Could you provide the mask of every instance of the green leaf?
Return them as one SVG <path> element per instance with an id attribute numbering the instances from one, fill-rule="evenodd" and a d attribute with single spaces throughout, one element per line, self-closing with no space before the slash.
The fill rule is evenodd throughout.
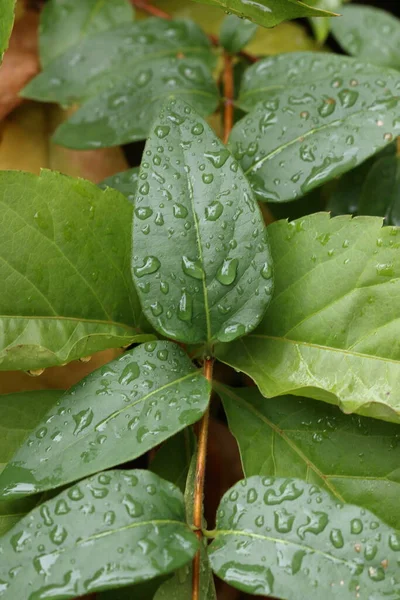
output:
<path id="1" fill-rule="evenodd" d="M 124 194 L 129 201 L 134 205 L 134 201 L 138 183 L 139 173 L 139 167 L 135 167 L 119 173 L 107 178 L 97 185 L 102 189 L 109 187 L 113 188 Z"/>
<path id="2" fill-rule="evenodd" d="M 238 16 L 246 18 L 264 27 L 273 27 L 285 20 L 289 20 L 302 17 L 319 16 L 328 16 L 333 14 L 310 6 L 306 3 L 299 0 L 253 0 L 250 2 L 246 0 L 194 0 L 203 4 L 218 6 L 228 12 Z"/>
<path id="3" fill-rule="evenodd" d="M 183 492 L 184 491 L 189 469 L 196 445 L 195 438 L 192 432 L 189 428 L 185 428 L 184 430 L 178 433 L 164 443 L 157 453 L 150 465 L 151 471 L 174 484 Z"/>
<path id="4" fill-rule="evenodd" d="M 158 589 L 168 577 L 164 576 L 155 578 L 147 582 L 112 590 L 96 594 L 96 600 L 100 599 L 103 600 L 154 600 L 154 597 Z"/>
<path id="5" fill-rule="evenodd" d="M 230 429 L 238 441 L 245 476 L 264 475 L 297 477 L 323 487 L 340 501 L 356 504 L 372 511 L 391 526 L 400 530 L 400 515 L 397 508 L 400 488 L 400 450 L 398 426 L 363 417 L 343 415 L 337 407 L 324 405 L 315 401 L 289 396 L 284 396 L 267 403 L 256 388 L 233 389 L 219 384 L 216 389 L 222 399 L 228 419 Z"/>
<path id="6" fill-rule="evenodd" d="M 396 68 L 400 68 L 400 20 L 382 9 L 366 6 L 351 5 L 342 8 L 343 17 L 333 20 L 331 28 L 334 36 L 345 51 L 366 61 L 379 65 Z"/>
<path id="7" fill-rule="evenodd" d="M 400 161 L 398 156 L 386 156 L 375 162 L 368 174 L 364 182 L 359 200 L 358 213 L 364 215 L 375 215 L 384 217 L 387 224 L 400 226 Z"/>
<path id="8" fill-rule="evenodd" d="M 305 396 L 338 405 L 346 413 L 355 413 L 400 423 L 400 358 L 399 333 L 400 323 L 398 311 L 400 288 L 400 230 L 393 227 L 381 227 L 381 219 L 370 217 L 356 217 L 342 216 L 331 219 L 327 213 L 320 213 L 289 223 L 283 220 L 268 227 L 275 268 L 275 290 L 273 299 L 261 324 L 254 333 L 228 346 L 218 345 L 216 355 L 225 362 L 246 373 L 255 380 L 262 394 L 269 398 L 288 393 Z"/>
<path id="9" fill-rule="evenodd" d="M 0 0 L 0 16 L 1 14 L 0 23 L 0 62 L 1 62 L 3 53 L 7 49 L 14 21 L 14 14 L 15 0 Z"/>
<path id="10" fill-rule="evenodd" d="M 314 32 L 315 38 L 319 44 L 323 44 L 326 40 L 328 36 L 330 31 L 331 21 L 331 17 L 310 17 L 310 23 Z M 308 2 L 317 8 L 337 13 L 340 12 L 343 0 L 315 0 L 312 2 Z"/>
<path id="11" fill-rule="evenodd" d="M 172 100 L 163 110 L 156 122 L 146 145 L 140 172 L 141 184 L 138 189 L 134 215 L 133 274 L 144 312 L 156 329 L 171 338 L 190 343 L 229 341 L 252 330 L 259 321 L 270 299 L 272 290 L 272 270 L 265 229 L 260 212 L 240 167 L 207 124 L 184 102 Z"/>
<path id="12" fill-rule="evenodd" d="M 144 139 L 149 135 L 150 127 L 165 101 L 172 93 L 174 97 L 182 97 L 193 106 L 198 113 L 205 116 L 213 112 L 218 104 L 219 98 L 218 90 L 209 67 L 201 60 L 196 58 L 169 58 L 155 60 L 133 68 L 128 80 L 118 81 L 117 85 L 91 98 L 67 121 L 58 128 L 54 138 L 55 143 L 71 148 L 84 149 L 114 146 Z"/>
<path id="13" fill-rule="evenodd" d="M 132 71 L 140 67 L 144 72 L 151 67 L 153 61 L 161 58 L 176 57 L 178 53 L 188 57 L 194 56 L 213 66 L 214 58 L 208 38 L 196 24 L 189 20 L 180 20 L 166 21 L 156 18 L 151 18 L 136 23 L 132 23 L 93 35 L 84 39 L 48 65 L 45 70 L 30 82 L 23 92 L 23 96 L 41 101 L 57 102 L 63 106 L 86 100 L 121 83 L 127 84 L 131 77 Z"/>
<path id="14" fill-rule="evenodd" d="M 247 45 L 254 35 L 258 27 L 257 25 L 246 19 L 240 18 L 234 15 L 228 15 L 224 20 L 221 27 L 219 40 L 224 49 L 231 53 L 238 53 L 243 47 Z"/>
<path id="15" fill-rule="evenodd" d="M 103 0 L 82 0 L 78 2 L 74 0 L 51 0 L 45 4 L 41 14 L 39 43 L 41 64 L 44 68 L 57 57 L 78 44 L 85 38 L 115 28 L 132 20 L 134 16 L 134 11 L 129 0 L 115 0 L 111 3 Z"/>
<path id="16" fill-rule="evenodd" d="M 209 402 L 210 386 L 200 370 L 196 369 L 182 349 L 173 343 L 161 341 L 141 345 L 92 373 L 64 394 L 42 420 L 38 427 L 19 449 L 0 476 L 0 497 L 16 497 L 54 488 L 96 472 L 134 459 L 199 419 L 205 411 Z"/>
<path id="17" fill-rule="evenodd" d="M 291 598 L 295 589 L 297 597 L 318 600 L 324 597 L 352 600 L 358 596 L 368 598 L 398 597 L 400 590 L 398 575 L 398 562 L 400 546 L 400 536 L 371 513 L 359 507 L 346 504 L 338 504 L 338 500 L 316 486 L 297 479 L 288 479 L 256 476 L 238 483 L 226 493 L 220 504 L 217 519 L 216 538 L 208 549 L 213 570 L 218 576 L 231 585 L 251 594 L 270 595 L 279 598 Z"/>
<path id="18" fill-rule="evenodd" d="M 5 395 L 0 395 L 0 473 L 4 469 L 7 463 L 26 437 L 38 424 L 46 413 L 63 392 L 56 390 L 38 391 L 23 392 Z M 10 529 L 16 522 L 37 504 L 38 497 L 32 499 L 9 502 L 0 502 L 0 536 Z"/>
<path id="19" fill-rule="evenodd" d="M 103 191 L 87 181 L 70 178 L 55 172 L 43 171 L 40 176 L 14 171 L 2 171 L 0 175 L 0 201 L 2 212 L 0 223 L 0 280 L 7 283 L 0 297 L 0 370 L 33 369 L 62 364 L 107 348 L 123 346 L 153 337 L 140 332 L 139 326 L 144 324 L 129 268 L 132 207 L 121 194 L 111 189 Z"/>
<path id="20" fill-rule="evenodd" d="M 182 494 L 176 487 L 147 471 L 108 471 L 80 482 L 34 510 L 0 540 L 0 552 L 2 559 L 0 567 L 1 598 L 5 600 L 28 597 L 37 600 L 46 598 L 63 599 L 72 598 L 96 591 L 109 589 L 143 581 L 174 571 L 190 561 L 198 547 L 197 538 L 186 524 Z M 25 577 L 15 577 L 15 572 L 22 570 Z"/>
<path id="21" fill-rule="evenodd" d="M 350 170 L 391 142 L 400 132 L 399 108 L 398 73 L 390 70 L 384 71 L 380 68 L 364 66 L 328 55 L 311 59 L 316 66 L 314 76 L 324 67 L 325 72 L 321 80 L 309 85 L 309 73 L 305 75 L 305 71 L 313 71 L 310 61 L 310 54 L 275 62 L 278 77 L 270 79 L 266 77 L 264 87 L 274 86 L 272 96 L 257 104 L 249 114 L 236 124 L 231 133 L 229 146 L 234 156 L 238 159 L 259 200 L 277 202 L 292 200 L 305 194 L 314 188 Z M 260 97 L 259 81 L 269 62 L 263 62 L 253 79 L 258 81 L 256 89 L 250 92 L 253 102 Z M 291 79 L 286 76 L 292 59 L 295 87 L 291 87 Z M 286 88 L 282 90 L 282 68 L 286 64 L 285 83 Z M 333 71 L 343 60 L 343 68 Z M 245 82 L 243 93 L 248 93 L 248 86 Z M 303 82 L 298 81 L 300 73 L 304 75 Z M 268 91 L 264 88 L 264 96 L 268 96 Z"/>

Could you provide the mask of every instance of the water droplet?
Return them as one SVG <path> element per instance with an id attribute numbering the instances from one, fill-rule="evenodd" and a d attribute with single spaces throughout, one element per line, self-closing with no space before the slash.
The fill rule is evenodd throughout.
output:
<path id="1" fill-rule="evenodd" d="M 237 275 L 237 271 L 239 262 L 238 259 L 231 259 L 227 258 L 229 259 L 225 259 L 216 276 L 216 278 L 221 284 L 226 285 L 231 285 L 235 280 Z"/>
<path id="2" fill-rule="evenodd" d="M 55 508 L 55 514 L 60 515 L 68 514 L 70 511 L 70 509 L 67 503 L 64 499 L 62 499 L 58 501 Z"/>
<path id="3" fill-rule="evenodd" d="M 182 255 L 182 269 L 184 273 L 193 278 L 199 280 L 203 279 L 204 272 L 201 264 L 199 260 L 194 261 L 187 257 L 188 256 Z"/>
<path id="4" fill-rule="evenodd" d="M 330 533 L 330 540 L 334 547 L 338 549 L 343 547 L 344 545 L 344 541 L 342 533 L 340 529 L 333 529 Z"/>
<path id="5" fill-rule="evenodd" d="M 207 174 L 205 173 L 202 175 L 202 179 L 205 184 L 211 184 L 214 178 L 213 174 Z"/>
<path id="6" fill-rule="evenodd" d="M 376 271 L 378 276 L 392 277 L 394 274 L 394 267 L 392 263 L 387 263 L 389 264 L 377 264 L 376 267 Z"/>
<path id="7" fill-rule="evenodd" d="M 61 545 L 64 542 L 68 535 L 66 529 L 60 525 L 57 525 L 50 533 L 50 537 L 51 541 L 57 545 Z"/>
<path id="8" fill-rule="evenodd" d="M 144 220 L 148 218 L 153 214 L 153 210 L 149 207 L 138 207 L 135 209 L 135 213 L 136 215 L 140 220 Z"/>
<path id="9" fill-rule="evenodd" d="M 137 277 L 142 277 L 146 275 L 155 273 L 160 268 L 161 264 L 157 258 L 153 256 L 147 256 L 144 260 L 142 266 L 134 268 L 134 272 Z"/>
<path id="10" fill-rule="evenodd" d="M 188 211 L 184 205 L 179 203 L 175 203 L 173 206 L 173 213 L 176 218 L 186 218 L 188 214 Z"/>
<path id="11" fill-rule="evenodd" d="M 185 291 L 183 291 L 179 301 L 178 310 L 178 318 L 183 321 L 191 321 L 192 317 L 193 305 L 193 301 L 191 296 Z"/>
<path id="12" fill-rule="evenodd" d="M 348 89 L 344 89 L 339 92 L 338 96 L 342 107 L 347 108 L 353 107 L 358 98 L 359 94 L 357 91 Z"/>
<path id="13" fill-rule="evenodd" d="M 265 279 L 267 280 L 271 278 L 272 276 L 272 266 L 265 262 L 261 270 L 261 276 Z"/>
<path id="14" fill-rule="evenodd" d="M 236 338 L 242 336 L 246 333 L 246 327 L 242 324 L 238 324 L 234 323 L 229 325 L 224 328 L 223 333 L 219 335 L 220 341 L 227 342 L 231 341 Z"/>
<path id="15" fill-rule="evenodd" d="M 161 139 L 165 138 L 169 133 L 170 131 L 170 127 L 168 126 L 163 126 L 159 125 L 155 127 L 154 132 L 157 136 L 158 137 Z"/>
<path id="16" fill-rule="evenodd" d="M 161 281 L 160 282 L 160 289 L 163 294 L 167 295 L 169 291 L 169 284 L 167 282 Z"/>
<path id="17" fill-rule="evenodd" d="M 142 504 L 135 500 L 130 494 L 126 494 L 122 500 L 122 504 L 124 505 L 129 516 L 133 518 L 137 518 L 143 515 L 143 508 Z"/>
<path id="18" fill-rule="evenodd" d="M 163 306 L 157 300 L 150 305 L 151 313 L 156 317 L 160 316 L 163 312 Z"/>
<path id="19" fill-rule="evenodd" d="M 200 123 L 197 123 L 192 127 L 191 132 L 194 135 L 198 135 L 202 134 L 204 130 L 204 126 Z"/>
<path id="20" fill-rule="evenodd" d="M 274 521 L 275 529 L 280 533 L 289 533 L 292 529 L 295 518 L 295 516 L 291 514 L 284 508 L 274 511 Z"/>
<path id="21" fill-rule="evenodd" d="M 215 221 L 222 215 L 224 208 L 221 202 L 215 200 L 209 204 L 205 209 L 205 216 L 208 221 Z"/>
<path id="22" fill-rule="evenodd" d="M 359 535 L 363 530 L 363 525 L 361 520 L 357 518 L 355 518 L 351 520 L 350 529 L 352 534 L 354 534 Z"/>
<path id="23" fill-rule="evenodd" d="M 221 168 L 226 162 L 230 155 L 230 152 L 225 148 L 221 149 L 221 150 L 213 152 L 204 152 L 204 156 L 211 162 L 213 166 L 217 168 Z"/>
<path id="24" fill-rule="evenodd" d="M 75 423 L 75 428 L 73 434 L 78 435 L 79 434 L 90 425 L 93 419 L 94 415 L 93 410 L 89 408 L 81 411 L 79 413 L 73 416 Z"/>

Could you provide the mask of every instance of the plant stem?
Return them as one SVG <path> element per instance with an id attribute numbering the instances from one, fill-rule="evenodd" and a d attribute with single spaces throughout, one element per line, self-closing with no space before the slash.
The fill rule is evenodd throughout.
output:
<path id="1" fill-rule="evenodd" d="M 209 418 L 209 409 L 207 409 L 199 424 L 198 443 L 198 450 L 195 477 L 194 502 L 193 511 L 193 525 L 197 536 L 201 543 L 203 536 L 202 531 L 203 502 L 205 475 Z M 200 600 L 200 551 L 198 551 L 193 562 L 192 591 L 192 600 Z M 208 381 L 212 382 L 213 368 L 213 358 L 206 357 L 204 363 L 204 375 Z"/>
<path id="2" fill-rule="evenodd" d="M 232 56 L 226 52 L 224 54 L 224 72 L 223 76 L 224 86 L 224 130 L 223 141 L 225 144 L 228 142 L 229 136 L 233 126 L 234 107 L 233 103 L 234 95 L 234 90 L 233 69 Z"/>

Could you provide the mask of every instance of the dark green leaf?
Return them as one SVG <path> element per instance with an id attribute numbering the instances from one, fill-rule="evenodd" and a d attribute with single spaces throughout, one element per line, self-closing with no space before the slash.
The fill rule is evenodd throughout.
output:
<path id="1" fill-rule="evenodd" d="M 0 63 L 2 59 L 2 55 L 8 46 L 9 38 L 11 34 L 12 29 L 14 20 L 14 12 L 15 0 L 0 0 Z"/>
<path id="2" fill-rule="evenodd" d="M 289 223 L 281 220 L 268 228 L 275 267 L 275 290 L 273 299 L 260 325 L 255 332 L 230 345 L 217 345 L 216 354 L 220 359 L 250 375 L 256 382 L 264 396 L 273 397 L 287 393 L 305 396 L 339 405 L 345 413 L 355 413 L 400 423 L 400 324 L 399 313 L 400 291 L 400 229 L 392 227 L 381 227 L 381 218 L 339 216 L 332 219 L 324 212 Z"/>
<path id="3" fill-rule="evenodd" d="M 96 600 L 153 600 L 158 589 L 168 577 L 164 576 L 155 578 L 147 582 L 117 589 L 113 589 L 109 591 L 96 594 Z"/>
<path id="4" fill-rule="evenodd" d="M 257 25 L 246 19 L 240 18 L 234 15 L 228 15 L 223 21 L 220 32 L 220 43 L 229 53 L 238 53 L 243 47 L 247 45 L 257 30 Z"/>
<path id="5" fill-rule="evenodd" d="M 398 226 L 400 225 L 400 162 L 399 157 L 393 156 L 387 156 L 375 162 L 368 174 L 363 184 L 359 201 L 358 213 L 362 215 L 375 215 L 385 217 L 385 223 Z"/>
<path id="6" fill-rule="evenodd" d="M 400 20 L 384 10 L 375 7 L 351 5 L 342 8 L 343 16 L 332 21 L 332 33 L 345 51 L 366 61 L 379 65 L 396 68 L 400 68 Z"/>
<path id="7" fill-rule="evenodd" d="M 213 64 L 214 59 L 208 38 L 194 22 L 187 20 L 166 21 L 156 18 L 151 18 L 140 22 L 129 24 L 96 34 L 84 39 L 47 66 L 44 71 L 30 82 L 23 92 L 23 96 L 43 101 L 57 102 L 63 105 L 81 102 L 115 86 L 119 83 L 127 83 L 133 70 L 140 66 L 143 71 L 151 67 L 152 61 L 162 58 L 175 57 L 179 54 L 197 57 L 207 63 Z"/>
<path id="8" fill-rule="evenodd" d="M 350 170 L 391 142 L 400 132 L 400 122 L 398 118 L 400 94 L 399 89 L 399 76 L 395 71 L 366 67 L 363 71 L 353 68 L 353 76 L 336 74 L 310 85 L 306 88 L 292 89 L 287 78 L 286 89 L 259 103 L 250 113 L 235 125 L 230 136 L 230 149 L 241 165 L 259 200 L 277 202 L 292 200 L 305 194 L 314 188 Z M 328 54 L 326 59 L 314 59 L 319 65 L 318 69 L 330 59 Z M 332 59 L 330 72 L 337 63 L 337 59 Z M 309 63 L 309 55 L 303 61 L 303 68 Z M 281 86 L 277 77 L 276 85 Z M 296 66 L 296 79 L 299 72 Z M 346 70 L 349 63 L 345 60 Z"/>
<path id="9" fill-rule="evenodd" d="M 135 167 L 120 173 L 118 173 L 104 180 L 98 184 L 101 189 L 105 189 L 109 187 L 116 189 L 124 195 L 133 205 L 138 183 L 139 171 L 139 167 Z"/>
<path id="10" fill-rule="evenodd" d="M 114 0 L 110 2 L 99 0 L 50 0 L 44 6 L 41 14 L 39 43 L 41 64 L 44 68 L 57 57 L 81 42 L 83 38 L 115 28 L 132 20 L 134 13 L 131 3 L 127 0 Z"/>
<path id="11" fill-rule="evenodd" d="M 217 519 L 216 538 L 208 549 L 212 567 L 218 576 L 235 587 L 252 594 L 269 595 L 279 598 L 306 598 L 310 600 L 320 600 L 323 596 L 331 599 L 352 600 L 359 598 L 397 598 L 400 593 L 398 570 L 400 535 L 365 509 L 347 504 L 338 504 L 338 500 L 316 486 L 300 480 L 256 476 L 238 483 L 226 493 L 220 504 Z"/>
<path id="12" fill-rule="evenodd" d="M 105 590 L 151 579 L 178 569 L 190 561 L 198 547 L 197 538 L 186 524 L 182 493 L 175 487 L 149 471 L 109 471 L 80 482 L 34 510 L 0 540 L 0 553 L 2 557 L 0 568 L 1 600 L 14 600 L 28 597 L 32 600 L 73 598 L 99 590 Z M 25 577 L 15 577 L 16 571 L 22 571 Z"/>
<path id="13" fill-rule="evenodd" d="M 217 6 L 235 15 L 249 19 L 260 25 L 267 27 L 273 27 L 283 21 L 301 17 L 314 16 L 326 16 L 333 14 L 310 6 L 306 3 L 299 0 L 253 0 L 250 2 L 247 0 L 194 0 L 202 3 Z"/>
<path id="14" fill-rule="evenodd" d="M 271 297 L 272 285 L 271 261 L 261 214 L 239 166 L 206 123 L 185 103 L 174 99 L 164 109 L 154 125 L 153 131 L 146 145 L 141 167 L 134 219 L 133 274 L 144 312 L 156 329 L 171 338 L 190 343 L 229 341 L 252 330 L 259 321 Z"/>
<path id="15" fill-rule="evenodd" d="M 297 477 L 319 485 L 332 493 L 340 501 L 356 504 L 372 511 L 391 526 L 400 530 L 400 515 L 398 509 L 398 502 L 400 487 L 400 440 L 398 426 L 359 416 L 345 416 L 335 407 L 302 398 L 283 396 L 267 402 L 256 388 L 234 389 L 218 384 L 217 390 L 223 401 L 231 430 L 238 442 L 245 476 L 264 475 Z"/>
<path id="16" fill-rule="evenodd" d="M 174 97 L 182 97 L 194 107 L 198 113 L 205 116 L 213 112 L 218 104 L 219 96 L 217 87 L 209 67 L 197 58 L 168 58 L 159 58 L 133 68 L 128 79 L 121 80 L 114 86 L 89 100 L 67 121 L 59 127 L 54 137 L 54 142 L 70 148 L 84 149 L 113 146 L 145 139 L 149 134 L 150 127 L 165 101 L 172 93 Z"/>
<path id="17" fill-rule="evenodd" d="M 5 395 L 0 395 L 0 473 L 4 469 L 7 463 L 26 437 L 38 424 L 46 413 L 61 395 L 63 391 L 55 390 L 23 392 Z M 37 504 L 38 498 L 9 502 L 0 502 L 0 537 Z"/>
<path id="18" fill-rule="evenodd" d="M 0 476 L 0 497 L 16 497 L 54 488 L 96 472 L 125 462 L 139 456 L 200 418 L 208 406 L 210 386 L 200 370 L 196 369 L 182 349 L 172 342 L 147 342 L 90 374 L 64 395 L 42 420 L 38 427 L 19 449 Z"/>
<path id="19" fill-rule="evenodd" d="M 89 181 L 73 179 L 52 171 L 42 171 L 40 176 L 13 171 L 2 171 L 0 175 L 0 202 L 2 209 L 0 221 L 0 280 L 7 283 L 0 297 L 0 369 L 33 369 L 62 364 L 107 348 L 124 346 L 136 341 L 143 341 L 152 337 L 139 331 L 138 326 L 144 323 L 129 268 L 132 207 L 121 194 L 111 189 L 103 191 Z"/>
<path id="20" fill-rule="evenodd" d="M 194 435 L 190 429 L 186 428 L 165 442 L 158 451 L 153 461 L 151 462 L 150 469 L 159 476 L 169 481 L 184 491 L 189 469 L 196 445 Z"/>

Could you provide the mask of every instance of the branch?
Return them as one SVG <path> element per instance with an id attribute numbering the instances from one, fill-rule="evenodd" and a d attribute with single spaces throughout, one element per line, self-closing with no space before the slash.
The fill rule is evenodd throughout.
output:
<path id="1" fill-rule="evenodd" d="M 233 69 L 232 56 L 226 52 L 224 54 L 224 72 L 223 76 L 224 86 L 224 130 L 223 141 L 225 145 L 227 143 L 233 126 L 234 108 L 233 102 L 234 98 L 234 90 Z"/>
<path id="2" fill-rule="evenodd" d="M 206 463 L 207 446 L 209 419 L 209 408 L 200 421 L 198 440 L 198 450 L 195 477 L 194 502 L 193 515 L 193 524 L 197 537 L 201 541 L 203 537 L 202 530 L 203 501 Z M 200 551 L 198 551 L 193 562 L 192 591 L 192 600 L 200 600 L 200 562 L 201 560 Z M 204 362 L 204 375 L 208 381 L 212 382 L 213 366 L 213 358 L 206 358 Z"/>

